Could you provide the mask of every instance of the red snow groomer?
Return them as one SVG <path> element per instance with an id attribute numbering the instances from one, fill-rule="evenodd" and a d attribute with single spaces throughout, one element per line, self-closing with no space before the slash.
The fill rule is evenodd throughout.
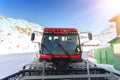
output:
<path id="1" fill-rule="evenodd" d="M 47 62 L 53 62 L 53 66 L 57 68 L 65 67 L 69 67 L 71 63 L 76 62 L 81 62 L 82 60 L 82 54 L 80 40 L 77 30 L 74 28 L 44 28 L 43 30 L 43 34 L 41 43 L 39 44 L 42 44 L 38 46 L 40 46 L 39 55 L 40 53 L 39 57 L 39 61 L 41 61 L 45 60 Z M 32 42 L 34 39 L 35 38 L 32 38 Z M 32 34 L 35 35 L 35 33 Z"/>
<path id="2" fill-rule="evenodd" d="M 2 79 L 3 80 L 119 80 L 120 78 L 118 74 L 113 74 L 115 73 L 106 70 L 102 68 L 98 67 L 93 63 L 90 62 L 86 59 L 82 59 L 82 51 L 81 47 L 83 46 L 81 42 L 80 41 L 79 33 L 78 33 L 77 29 L 73 28 L 45 28 L 44 27 L 43 32 L 34 31 L 31 36 L 31 40 L 33 43 L 37 43 L 39 47 L 38 54 L 39 54 L 37 59 L 28 64 L 26 64 L 23 68 L 23 70 L 21 70 L 18 72 Z M 91 33 L 88 33 L 88 39 L 91 40 L 92 38 L 92 37 Z M 40 35 L 42 35 L 41 40 L 39 39 Z"/>

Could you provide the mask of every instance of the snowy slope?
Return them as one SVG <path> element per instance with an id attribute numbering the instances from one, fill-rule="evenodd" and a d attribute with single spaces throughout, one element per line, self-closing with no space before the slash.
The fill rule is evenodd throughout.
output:
<path id="1" fill-rule="evenodd" d="M 14 54 L 4 55 L 0 55 L 0 65 L 1 63 L 0 68 L 0 79 L 15 73 L 19 71 L 20 70 L 22 70 L 23 66 L 28 63 L 34 60 L 36 53 L 26 53 L 28 54 L 24 53 L 19 53 L 21 54 Z"/>
<path id="2" fill-rule="evenodd" d="M 101 34 L 96 34 L 94 37 L 94 39 L 97 39 L 101 41 L 101 46 L 106 47 L 104 46 L 109 46 L 108 41 L 112 40 L 115 36 L 116 38 L 116 31 L 115 26 L 111 26 L 109 27 L 100 33 Z"/>
<path id="3" fill-rule="evenodd" d="M 41 30 L 41 26 L 40 25 L 28 22 L 26 20 L 20 19 L 7 18 L 7 17 L 0 15 L 0 50 L 1 48 L 0 53 L 1 54 L 15 53 L 28 52 L 35 51 L 35 45 L 31 43 L 30 39 L 30 35 L 33 31 L 37 31 Z"/>
<path id="4" fill-rule="evenodd" d="M 30 36 L 31 32 L 36 31 L 37 31 L 41 30 L 41 26 L 40 25 L 28 22 L 26 20 L 20 19 L 7 18 L 7 17 L 0 15 L 0 47 L 1 51 L 0 49 L 0 54 L 16 53 L 26 52 L 30 52 L 32 51 L 32 52 L 36 50 L 35 45 L 31 43 L 30 38 Z M 115 27 L 112 27 L 112 26 L 108 28 L 103 31 L 99 34 L 94 35 L 93 38 L 94 40 L 91 41 L 84 44 L 90 45 L 88 44 L 94 45 L 98 45 L 98 44 L 103 47 L 108 46 L 110 45 L 107 42 L 114 38 L 115 36 Z M 84 51 L 88 51 L 92 49 L 97 48 L 96 46 L 88 46 L 90 47 L 84 46 L 83 49 Z M 83 39 L 87 37 L 86 36 L 82 36 L 84 37 L 81 37 L 81 43 L 85 42 L 87 40 Z"/>
<path id="5" fill-rule="evenodd" d="M 83 47 L 84 51 L 90 51 L 90 50 L 98 49 L 98 48 L 104 48 L 104 47 L 107 47 L 110 46 L 110 44 L 108 44 L 109 41 L 116 37 L 116 29 L 115 29 L 115 26 L 111 26 L 106 29 L 105 30 L 98 34 L 93 35 L 93 40 L 90 41 L 90 42 L 86 42 L 85 45 L 94 45 L 94 46 L 85 46 L 85 47 Z M 96 46 L 95 46 L 96 45 Z"/>

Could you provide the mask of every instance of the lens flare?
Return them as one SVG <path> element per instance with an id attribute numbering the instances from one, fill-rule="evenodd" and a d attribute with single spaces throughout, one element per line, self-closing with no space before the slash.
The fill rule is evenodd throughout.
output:
<path id="1" fill-rule="evenodd" d="M 104 6 L 104 8 L 102 8 L 109 12 L 109 14 L 114 14 L 114 16 L 116 12 L 116 14 L 120 13 L 120 0 L 103 0 L 102 2 Z"/>

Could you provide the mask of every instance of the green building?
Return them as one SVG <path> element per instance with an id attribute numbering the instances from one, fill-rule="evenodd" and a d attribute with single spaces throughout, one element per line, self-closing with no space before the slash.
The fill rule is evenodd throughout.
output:
<path id="1" fill-rule="evenodd" d="M 117 37 L 108 42 L 109 43 L 111 44 L 114 50 L 114 57 L 115 57 L 113 66 L 115 67 L 113 68 L 117 68 L 115 69 L 120 70 L 120 37 Z"/>
<path id="2" fill-rule="evenodd" d="M 96 58 L 98 63 L 107 64 L 113 64 L 114 68 L 117 68 L 115 69 L 120 70 L 120 14 L 119 14 L 115 16 L 108 21 L 111 22 L 115 22 L 116 24 L 116 36 L 118 37 L 116 37 L 107 43 L 110 43 L 111 45 L 111 47 L 104 48 L 95 50 L 94 55 L 95 53 L 95 58 Z"/>
<path id="3" fill-rule="evenodd" d="M 115 22 L 116 24 L 116 36 L 118 37 L 116 37 L 107 43 L 111 43 L 112 47 L 113 45 L 115 59 L 114 63 L 114 67 L 119 70 L 120 70 L 120 14 L 119 14 L 115 16 L 108 21 L 111 22 Z"/>

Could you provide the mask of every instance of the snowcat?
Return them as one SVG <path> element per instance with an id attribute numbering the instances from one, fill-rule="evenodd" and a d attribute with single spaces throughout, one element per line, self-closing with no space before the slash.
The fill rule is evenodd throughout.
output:
<path id="1" fill-rule="evenodd" d="M 43 32 L 34 31 L 31 35 L 31 40 L 33 43 L 37 43 L 39 47 L 38 54 L 38 58 L 30 63 L 23 66 L 23 70 L 21 70 L 16 73 L 6 77 L 1 80 L 120 80 L 120 75 L 109 71 L 99 67 L 93 63 L 85 59 L 82 59 L 82 51 L 81 47 L 83 46 L 80 40 L 79 32 L 74 28 L 45 28 L 44 27 Z M 92 40 L 92 35 L 89 31 L 88 33 L 88 39 L 91 40 Z M 40 35 L 42 35 L 41 41 L 39 41 L 37 40 Z"/>

